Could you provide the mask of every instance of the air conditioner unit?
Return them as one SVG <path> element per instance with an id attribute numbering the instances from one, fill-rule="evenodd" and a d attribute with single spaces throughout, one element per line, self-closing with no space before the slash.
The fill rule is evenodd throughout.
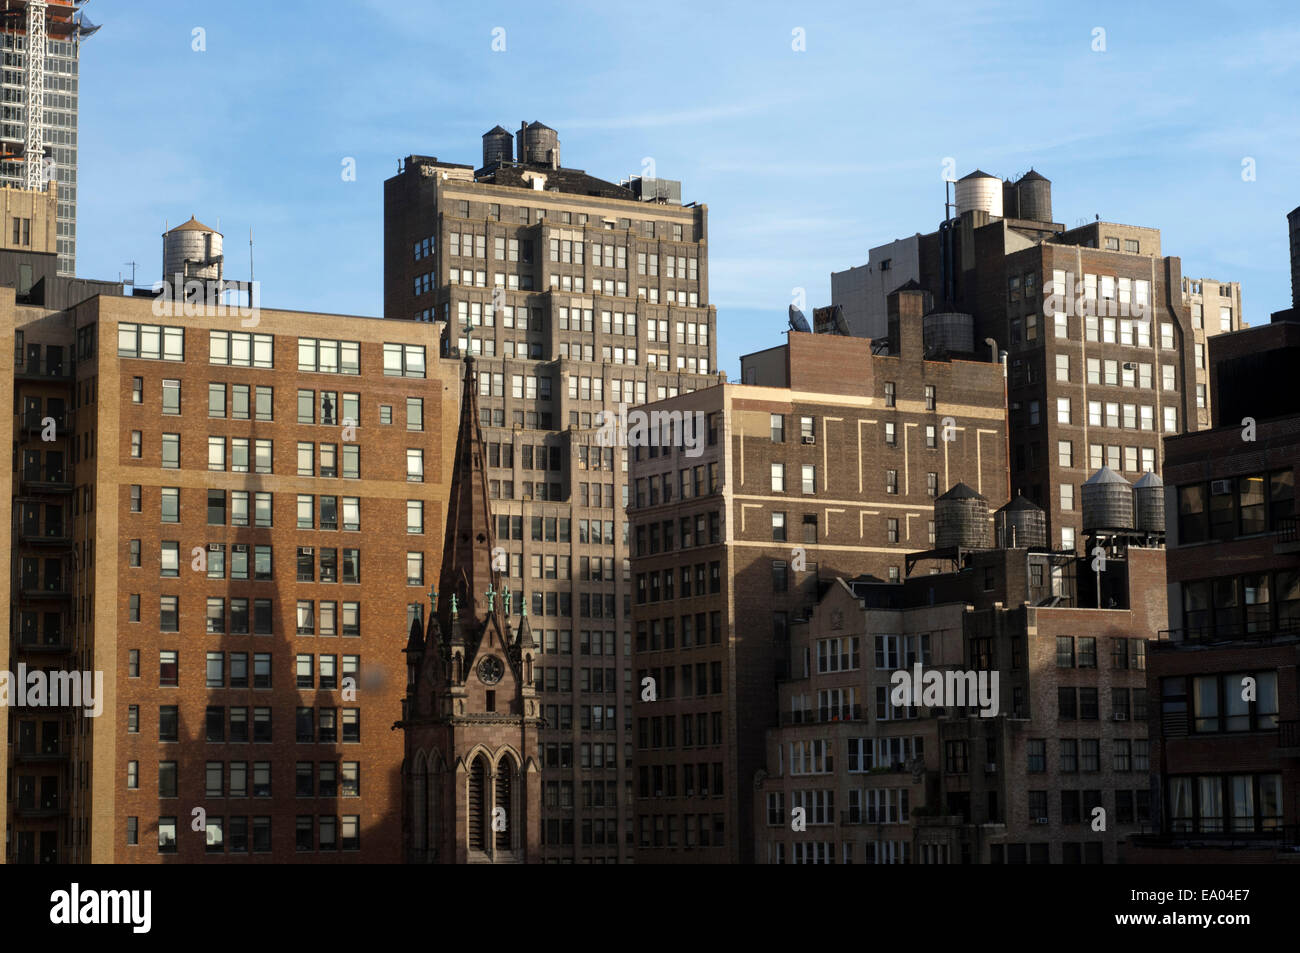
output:
<path id="1" fill-rule="evenodd" d="M 1113 721 L 1125 721 L 1128 719 L 1128 715 L 1123 712 L 1113 712 Z"/>
<path id="2" fill-rule="evenodd" d="M 1211 485 L 1212 495 L 1228 495 L 1233 492 L 1232 481 L 1225 479 L 1211 480 Z"/>
<path id="3" fill-rule="evenodd" d="M 987 762 L 984 767 L 985 773 L 989 774 L 996 773 L 997 767 L 996 762 Z"/>
<path id="4" fill-rule="evenodd" d="M 802 438 L 802 443 L 806 445 L 815 445 L 816 441 L 816 437 L 812 435 L 804 435 Z"/>
<path id="5" fill-rule="evenodd" d="M 1040 825 L 1046 825 L 1049 823 L 1049 819 L 1046 817 L 1039 817 L 1034 820 L 1034 823 Z"/>

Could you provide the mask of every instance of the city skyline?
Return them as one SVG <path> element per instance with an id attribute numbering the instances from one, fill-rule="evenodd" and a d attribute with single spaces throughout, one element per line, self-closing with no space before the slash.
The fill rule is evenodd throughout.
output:
<path id="1" fill-rule="evenodd" d="M 47 0 L 6 0 L 6 119 L 39 113 L 42 86 L 76 96 L 73 120 L 49 119 L 60 178 L 0 192 L 0 433 L 9 433 L 8 639 L 0 642 L 8 863 L 1135 863 L 1190 849 L 1177 862 L 1300 859 L 1300 712 L 1292 662 L 1300 645 L 1294 374 L 1300 339 L 1300 194 L 1285 172 L 1297 138 L 1287 88 L 1300 17 L 1276 3 L 1224 23 L 1203 3 L 1177 16 L 1107 4 L 1079 13 L 982 0 L 955 13 L 924 0 L 919 7 L 620 11 L 583 3 L 560 10 L 435 11 L 432 6 L 233 4 L 187 13 L 143 1 L 84 49 L 51 37 L 54 78 L 20 39 L 15 1 L 38 38 Z M 937 692 L 895 697 L 886 687 L 928 669 Z"/>
<path id="2" fill-rule="evenodd" d="M 230 275 L 246 276 L 248 228 L 252 227 L 263 306 L 355 314 L 382 314 L 381 190 L 402 156 L 419 152 L 452 162 L 475 162 L 484 130 L 538 119 L 561 131 L 570 164 L 609 181 L 640 173 L 648 156 L 662 177 L 683 180 L 683 200 L 707 203 L 713 220 L 712 299 L 719 311 L 719 369 L 735 377 L 740 353 L 781 343 L 792 288 L 805 288 L 808 308 L 830 303 L 830 273 L 865 263 L 871 246 L 935 228 L 942 215 L 943 161 L 952 157 L 957 177 L 977 168 L 1008 178 L 1033 167 L 1053 180 L 1059 219 L 1157 223 L 1188 274 L 1241 281 L 1245 320 L 1257 326 L 1287 297 L 1285 236 L 1276 221 L 1289 206 L 1287 164 L 1295 151 L 1295 105 L 1282 92 L 1293 65 L 1286 50 L 1300 26 L 1283 4 L 1256 4 L 1213 32 L 1199 29 L 1206 3 L 1182 9 L 1177 20 L 1108 3 L 1080 14 L 985 3 L 926 21 L 926 34 L 908 12 L 785 12 L 772 5 L 748 8 L 744 20 L 692 9 L 689 38 L 624 30 L 620 14 L 581 6 L 540 18 L 521 11 L 439 16 L 437 30 L 410 29 L 412 14 L 366 3 L 363 16 L 313 15 L 308 36 L 289 45 L 274 39 L 303 26 L 295 11 L 227 4 L 219 19 L 145 2 L 117 11 L 82 55 L 86 75 L 103 78 L 82 91 L 80 275 L 129 279 L 133 259 L 141 285 L 157 280 L 157 234 L 193 215 L 226 233 Z M 369 63 L 418 63 L 408 79 L 389 80 Z M 662 65 L 651 87 L 631 64 L 648 59 Z M 865 58 L 850 45 L 864 37 L 890 37 Z M 1005 65 L 985 52 L 1011 40 L 1017 55 Z M 330 68 L 342 49 L 353 52 L 358 69 Z M 343 161 L 356 159 L 356 181 L 342 181 Z M 167 102 L 205 103 L 212 107 L 177 111 Z M 517 83 L 545 69 L 551 83 Z M 694 65 L 705 57 L 715 65 L 702 77 Z M 251 17 L 265 30 L 235 30 Z M 640 95 L 644 109 L 618 107 Z M 492 52 L 498 26 L 506 49 Z"/>

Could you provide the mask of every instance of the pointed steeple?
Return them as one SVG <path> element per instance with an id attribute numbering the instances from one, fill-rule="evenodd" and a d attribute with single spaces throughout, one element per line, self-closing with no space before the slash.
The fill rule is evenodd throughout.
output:
<path id="1" fill-rule="evenodd" d="M 476 628 L 491 615 L 500 614 L 499 601 L 487 596 L 489 590 L 495 595 L 501 588 L 499 574 L 492 569 L 492 551 L 495 545 L 488 495 L 485 459 L 478 409 L 475 360 L 466 355 L 459 428 L 448 494 L 448 507 L 442 566 L 439 587 L 443 630 L 453 631 L 451 616 L 452 597 L 455 596 L 460 624 Z"/>
<path id="2" fill-rule="evenodd" d="M 422 654 L 424 647 L 424 639 L 420 624 L 418 617 L 412 619 L 411 627 L 409 632 L 408 641 L 405 651 L 414 654 Z"/>
<path id="3" fill-rule="evenodd" d="M 531 650 L 536 648 L 536 644 L 531 631 L 531 627 L 526 610 L 521 613 L 519 624 L 516 630 L 515 644 L 519 650 Z"/>

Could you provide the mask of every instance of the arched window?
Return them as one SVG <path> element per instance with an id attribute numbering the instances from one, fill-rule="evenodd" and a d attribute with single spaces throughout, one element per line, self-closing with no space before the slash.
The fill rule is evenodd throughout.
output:
<path id="1" fill-rule="evenodd" d="M 504 826 L 504 830 L 495 830 L 495 846 L 498 851 L 507 851 L 511 849 L 513 832 L 514 816 L 511 800 L 513 792 L 513 763 L 509 757 L 503 757 L 498 765 L 495 783 L 495 808 L 504 809 L 505 824 L 496 826 Z"/>
<path id="2" fill-rule="evenodd" d="M 490 822 L 487 803 L 488 787 L 488 767 L 486 759 L 481 755 L 475 759 L 470 771 L 468 792 L 469 846 L 473 850 L 486 851 L 488 842 L 487 837 Z"/>
<path id="3" fill-rule="evenodd" d="M 426 768 L 426 782 L 427 796 L 424 801 L 425 823 L 428 832 L 427 843 L 430 854 L 429 858 L 431 862 L 439 859 L 437 855 L 444 832 L 441 814 L 441 786 L 443 779 L 441 772 L 436 771 L 437 750 L 429 759 Z"/>
<path id="4" fill-rule="evenodd" d="M 428 779 L 425 759 L 422 753 L 417 756 L 412 775 L 412 796 L 411 811 L 413 848 L 418 852 L 425 851 L 429 846 L 426 808 Z M 420 855 L 419 860 L 425 859 Z"/>

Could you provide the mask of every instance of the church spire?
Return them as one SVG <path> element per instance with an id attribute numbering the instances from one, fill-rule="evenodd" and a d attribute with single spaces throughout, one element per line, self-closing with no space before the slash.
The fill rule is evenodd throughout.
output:
<path id="1" fill-rule="evenodd" d="M 501 589 L 499 574 L 492 569 L 492 554 L 495 544 L 489 503 L 485 461 L 478 409 L 475 360 L 466 355 L 459 428 L 448 495 L 448 506 L 440 585 L 444 631 L 451 631 L 450 607 L 455 596 L 461 622 L 473 625 L 498 612 L 495 596 Z"/>

